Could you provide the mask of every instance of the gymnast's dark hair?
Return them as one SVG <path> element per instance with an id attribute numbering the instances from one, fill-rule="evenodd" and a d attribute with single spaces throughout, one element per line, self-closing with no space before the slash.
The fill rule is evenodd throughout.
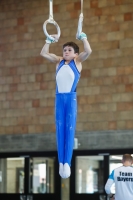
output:
<path id="1" fill-rule="evenodd" d="M 73 48 L 75 53 L 78 53 L 79 55 L 79 48 L 77 44 L 73 42 L 68 42 L 63 45 L 63 49 L 67 46 L 69 46 Z"/>

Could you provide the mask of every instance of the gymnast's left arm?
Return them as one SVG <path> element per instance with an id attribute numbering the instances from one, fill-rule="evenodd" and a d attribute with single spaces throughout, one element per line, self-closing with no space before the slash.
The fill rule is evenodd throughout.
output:
<path id="1" fill-rule="evenodd" d="M 79 38 L 76 38 L 82 41 L 84 46 L 84 51 L 80 53 L 76 59 L 76 61 L 81 62 L 85 61 L 89 56 L 91 54 L 92 50 L 88 41 L 87 38 L 86 34 L 82 32 Z"/>

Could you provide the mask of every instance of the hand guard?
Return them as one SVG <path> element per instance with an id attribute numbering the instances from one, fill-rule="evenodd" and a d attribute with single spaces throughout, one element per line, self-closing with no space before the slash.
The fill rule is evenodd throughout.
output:
<path id="1" fill-rule="evenodd" d="M 80 36 L 76 35 L 76 39 L 83 41 L 81 40 L 86 39 L 87 39 L 87 35 L 83 32 L 80 33 L 82 34 L 78 35 Z"/>
<path id="2" fill-rule="evenodd" d="M 53 40 L 47 37 L 47 39 L 45 40 L 47 44 L 49 44 L 54 43 L 59 41 L 54 40 L 56 39 L 54 37 Z"/>

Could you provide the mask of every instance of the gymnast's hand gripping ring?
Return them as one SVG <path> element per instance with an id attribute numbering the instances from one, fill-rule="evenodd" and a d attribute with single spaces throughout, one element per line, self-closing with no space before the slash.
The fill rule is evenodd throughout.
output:
<path id="1" fill-rule="evenodd" d="M 49 23 L 54 24 L 56 26 L 58 38 L 59 38 L 61 33 L 59 25 L 55 22 L 57 21 L 54 21 L 53 16 L 53 0 L 49 0 L 49 19 L 44 22 L 43 26 L 43 30 L 46 36 L 51 40 L 55 40 L 55 38 L 54 38 L 48 34 L 47 30 L 46 29 L 46 25 Z"/>

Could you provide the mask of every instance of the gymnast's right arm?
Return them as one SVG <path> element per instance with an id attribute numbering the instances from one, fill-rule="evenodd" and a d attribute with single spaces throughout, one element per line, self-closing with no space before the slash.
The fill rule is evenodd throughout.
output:
<path id="1" fill-rule="evenodd" d="M 42 56 L 51 62 L 55 63 L 59 63 L 60 61 L 60 57 L 55 55 L 56 54 L 49 53 L 49 48 L 50 44 L 48 43 L 46 43 L 42 49 L 40 55 Z"/>
<path id="2" fill-rule="evenodd" d="M 52 37 L 56 40 L 52 40 L 48 38 L 47 37 L 46 42 L 44 46 L 41 51 L 40 55 L 42 56 L 51 62 L 55 63 L 59 63 L 61 58 L 61 57 L 54 55 L 56 54 L 49 53 L 49 50 L 50 44 L 58 41 L 58 39 L 56 35 L 52 35 Z"/>

